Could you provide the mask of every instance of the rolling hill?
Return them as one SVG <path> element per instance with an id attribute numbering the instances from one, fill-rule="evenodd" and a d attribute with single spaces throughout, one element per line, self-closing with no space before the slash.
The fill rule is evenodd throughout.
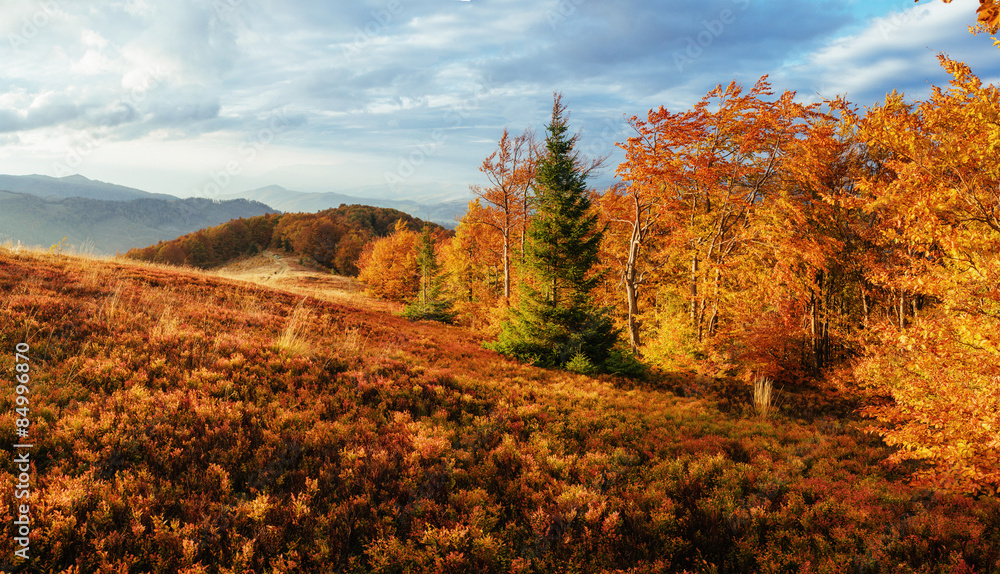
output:
<path id="1" fill-rule="evenodd" d="M 152 244 L 240 217 L 251 217 L 275 212 L 269 206 L 248 200 L 234 200 L 218 202 L 200 198 L 172 199 L 149 197 L 115 200 L 54 196 L 44 198 L 26 193 L 0 191 L 0 242 L 6 241 L 47 247 L 65 238 L 67 243 L 83 251 L 91 251 L 97 254 L 110 254 Z"/>
<path id="2" fill-rule="evenodd" d="M 885 465 L 888 449 L 852 415 L 853 406 L 828 389 L 803 389 L 783 395 L 780 412 L 768 419 L 754 415 L 747 388 L 685 373 L 660 374 L 643 381 L 589 377 L 525 366 L 483 349 L 479 337 L 459 327 L 406 321 L 341 284 L 261 256 L 259 277 L 291 275 L 277 287 L 125 260 L 105 261 L 0 247 L 0 341 L 0 369 L 23 376 L 24 391 L 0 393 L 0 498 L 12 503 L 3 505 L 0 553 L 8 561 L 19 547 L 16 519 L 30 530 L 28 562 L 15 557 L 12 570 L 46 572 L 447 572 L 742 573 L 747 572 L 1000 573 L 1000 499 L 917 490 L 903 482 L 910 469 Z M 27 486 L 19 487 L 18 460 L 30 456 Z"/>
<path id="3" fill-rule="evenodd" d="M 165 194 L 152 193 L 132 188 L 89 179 L 81 175 L 72 175 L 59 178 L 41 175 L 27 175 L 23 176 L 7 175 L 0 175 L 0 190 L 29 194 L 42 198 L 57 197 L 77 197 L 102 200 L 125 201 L 135 199 L 151 199 L 176 200 L 179 198 Z"/>

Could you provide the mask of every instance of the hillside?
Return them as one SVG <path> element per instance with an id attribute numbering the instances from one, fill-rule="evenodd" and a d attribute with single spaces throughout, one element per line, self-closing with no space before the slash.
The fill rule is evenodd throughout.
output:
<path id="1" fill-rule="evenodd" d="M 42 198 L 31 194 L 0 191 L 0 240 L 47 247 L 65 238 L 67 243 L 80 249 L 98 254 L 113 254 L 137 247 L 142 247 L 240 217 L 251 217 L 275 212 L 271 208 L 261 203 L 244 200 L 217 202 L 201 198 L 174 199 L 170 200 L 152 197 L 123 200 L 109 200 L 78 197 L 54 197 Z"/>
<path id="2" fill-rule="evenodd" d="M 806 389 L 782 395 L 780 412 L 769 420 L 754 416 L 747 388 L 683 373 L 661 374 L 641 383 L 525 367 L 482 348 L 480 338 L 458 327 L 405 321 L 322 274 L 312 281 L 304 268 L 277 288 L 263 284 L 263 276 L 284 274 L 280 264 L 263 257 L 241 270 L 252 282 L 123 260 L 97 260 L 0 248 L 0 334 L 3 372 L 27 374 L 28 393 L 17 394 L 12 384 L 0 397 L 0 429 L 8 446 L 0 450 L 0 499 L 4 499 L 0 555 L 15 556 L 14 502 L 30 505 L 30 567 L 15 557 L 15 571 L 62 572 L 807 572 L 1000 573 L 1000 500 L 915 490 L 903 482 L 910 469 L 882 464 L 889 451 L 852 416 L 852 407 L 830 389 Z M 17 463 L 26 441 L 31 441 L 30 499 L 18 499 Z"/>
<path id="3" fill-rule="evenodd" d="M 295 213 L 273 214 L 235 220 L 142 248 L 130 250 L 126 257 L 152 262 L 194 266 L 205 269 L 224 265 L 242 256 L 252 256 L 264 249 L 275 249 L 343 275 L 357 275 L 357 263 L 364 246 L 372 239 L 389 235 L 400 220 L 411 229 L 423 229 L 424 222 L 398 210 L 361 205 L 342 205 L 337 208 L 314 213 Z M 444 232 L 438 224 L 430 223 L 431 228 Z"/>

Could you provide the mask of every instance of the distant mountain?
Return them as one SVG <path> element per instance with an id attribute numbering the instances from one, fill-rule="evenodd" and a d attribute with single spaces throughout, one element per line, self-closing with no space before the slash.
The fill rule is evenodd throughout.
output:
<path id="1" fill-rule="evenodd" d="M 452 200 L 434 203 L 409 200 L 394 200 L 378 198 L 363 198 L 331 192 L 323 193 L 305 193 L 287 189 L 277 185 L 270 186 L 222 196 L 227 199 L 244 198 L 262 202 L 284 212 L 314 213 L 339 206 L 343 204 L 350 205 L 356 204 L 395 209 L 421 219 L 430 221 L 450 229 L 454 229 L 467 208 L 468 200 Z"/>
<path id="2" fill-rule="evenodd" d="M 50 246 L 67 237 L 68 244 L 99 254 L 112 254 L 150 245 L 240 217 L 247 218 L 275 212 L 272 208 L 259 202 L 242 199 L 225 201 L 217 201 L 201 198 L 181 199 L 155 194 L 123 201 L 58 196 L 40 197 L 31 194 L 0 190 L 0 241 L 19 241 L 27 245 Z M 95 191 L 103 186 L 118 187 L 95 182 Z"/>
<path id="3" fill-rule="evenodd" d="M 27 175 L 23 176 L 9 175 L 0 175 L 0 190 L 30 194 L 41 198 L 54 197 L 78 197 L 102 200 L 126 201 L 135 199 L 152 198 L 167 200 L 177 200 L 178 198 L 170 195 L 146 192 L 141 190 L 89 179 L 81 175 L 74 175 L 58 178 L 41 175 Z"/>

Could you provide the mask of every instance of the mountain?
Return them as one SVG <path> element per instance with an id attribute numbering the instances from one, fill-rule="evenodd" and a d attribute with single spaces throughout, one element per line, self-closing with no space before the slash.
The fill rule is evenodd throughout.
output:
<path id="1" fill-rule="evenodd" d="M 450 200 L 439 202 L 422 202 L 411 200 L 397 200 L 378 198 L 363 198 L 331 192 L 319 193 L 306 193 L 287 189 L 277 185 L 273 185 L 223 196 L 228 199 L 244 198 L 264 203 L 284 212 L 297 212 L 314 213 L 343 205 L 360 204 L 395 209 L 416 217 L 436 223 L 452 230 L 458 225 L 458 220 L 467 209 L 468 200 Z"/>
<path id="2" fill-rule="evenodd" d="M 165 200 L 177 200 L 178 198 L 170 195 L 147 192 L 132 188 L 89 179 L 81 175 L 72 175 L 60 178 L 41 175 L 0 175 L 0 190 L 29 194 L 42 198 L 53 197 L 78 197 L 103 200 L 128 201 L 126 200 L 153 198 Z"/>
<path id="3" fill-rule="evenodd" d="M 123 201 L 59 196 L 39 197 L 32 194 L 0 190 L 0 241 L 16 241 L 29 245 L 50 246 L 66 237 L 68 244 L 99 254 L 111 254 L 149 245 L 241 217 L 251 217 L 276 211 L 263 203 L 243 199 L 218 202 L 202 198 L 163 199 L 157 194 Z M 95 192 L 101 192 L 100 186 L 94 186 Z"/>

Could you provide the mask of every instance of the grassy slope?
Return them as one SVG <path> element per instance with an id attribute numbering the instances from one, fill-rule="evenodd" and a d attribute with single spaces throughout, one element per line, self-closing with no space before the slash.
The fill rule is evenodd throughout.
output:
<path id="1" fill-rule="evenodd" d="M 0 249 L 0 370 L 12 374 L 14 345 L 31 344 L 33 472 L 31 565 L 38 571 L 177 572 L 612 572 L 1000 572 L 1000 503 L 915 491 L 904 485 L 901 470 L 880 465 L 887 452 L 848 419 L 831 416 L 763 421 L 751 417 L 743 396 L 707 384 L 702 398 L 681 398 L 651 383 L 639 386 L 612 379 L 594 379 L 519 365 L 481 348 L 477 336 L 458 328 L 405 321 L 354 295 L 328 292 L 321 279 L 291 275 L 282 289 L 131 262 L 89 260 Z M 0 505 L 3 510 L 0 561 L 12 555 L 14 396 L 10 387 L 0 395 Z M 796 413 L 831 401 L 818 394 L 789 397 L 785 411 Z"/>

